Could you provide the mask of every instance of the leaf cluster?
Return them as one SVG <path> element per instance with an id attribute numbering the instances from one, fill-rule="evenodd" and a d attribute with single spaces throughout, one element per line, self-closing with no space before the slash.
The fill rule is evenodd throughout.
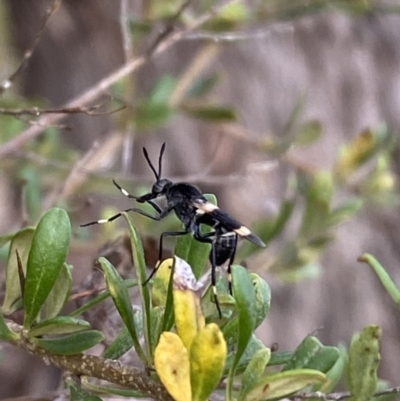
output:
<path id="1" fill-rule="evenodd" d="M 29 227 L 3 239 L 11 241 L 7 272 L 6 295 L 0 316 L 0 339 L 58 363 L 62 360 L 68 369 L 68 358 L 82 358 L 81 374 L 85 373 L 90 378 L 79 385 L 67 375 L 66 382 L 71 392 L 71 399 L 99 399 L 95 394 L 115 394 L 135 396 L 151 396 L 157 399 L 168 399 L 167 393 L 155 395 L 154 390 L 159 387 L 158 376 L 170 395 L 178 401 L 190 399 L 204 401 L 214 392 L 224 392 L 227 400 L 253 401 L 285 398 L 304 388 L 325 392 L 333 391 L 346 372 L 351 393 L 356 400 L 369 400 L 375 392 L 378 384 L 377 373 L 380 359 L 379 344 L 381 329 L 376 326 L 369 326 L 353 337 L 348 353 L 343 345 L 337 347 L 323 345 L 315 336 L 307 336 L 292 353 L 272 351 L 258 340 L 254 331 L 268 315 L 271 298 L 269 286 L 262 278 L 238 265 L 232 266 L 233 282 L 233 298 L 228 294 L 222 296 L 223 315 L 220 319 L 208 290 L 201 298 L 198 290 L 201 286 L 186 261 L 178 257 L 163 262 L 157 274 L 151 292 L 149 286 L 143 286 L 146 276 L 143 248 L 139 234 L 128 215 L 124 214 L 129 228 L 137 280 L 124 280 L 112 264 L 105 258 L 99 259 L 107 284 L 107 291 L 68 315 L 63 315 L 63 308 L 71 293 L 71 268 L 65 262 L 68 251 L 71 233 L 69 217 L 63 209 L 55 208 L 45 213 L 35 228 Z M 125 326 L 120 334 L 103 352 L 104 359 L 97 360 L 104 375 L 98 375 L 95 370 L 88 372 L 83 353 L 104 339 L 104 334 L 90 328 L 90 323 L 76 316 L 107 298 L 111 297 Z M 110 359 L 116 361 L 132 348 L 136 351 L 146 369 L 155 367 L 157 375 L 153 374 L 147 377 L 147 386 L 143 386 L 124 376 L 128 368 L 121 364 L 116 368 L 120 377 L 113 370 L 107 378 Z M 204 264 L 209 251 L 190 236 L 185 238 L 186 247 L 179 243 L 179 251 L 195 255 Z M 140 308 L 133 308 L 127 289 L 133 285 L 138 287 L 140 294 Z M 23 327 L 5 317 L 21 307 L 24 314 Z M 123 388 L 100 385 L 90 379 L 91 374 L 119 385 Z M 191 277 L 192 286 L 176 286 L 178 275 Z M 366 255 L 362 258 L 381 272 L 383 268 L 370 256 Z M 218 288 L 223 292 L 224 280 L 220 279 Z M 75 361 L 74 371 L 79 368 Z"/>

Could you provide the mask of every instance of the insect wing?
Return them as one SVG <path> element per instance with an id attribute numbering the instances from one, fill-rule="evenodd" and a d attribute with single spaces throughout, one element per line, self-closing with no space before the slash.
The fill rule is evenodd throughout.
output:
<path id="1" fill-rule="evenodd" d="M 216 208 L 207 212 L 208 216 L 221 224 L 227 232 L 232 231 L 236 232 L 239 235 L 259 246 L 264 247 L 266 246 L 264 242 L 256 235 L 238 221 L 231 216 L 226 212 L 218 208 Z"/>

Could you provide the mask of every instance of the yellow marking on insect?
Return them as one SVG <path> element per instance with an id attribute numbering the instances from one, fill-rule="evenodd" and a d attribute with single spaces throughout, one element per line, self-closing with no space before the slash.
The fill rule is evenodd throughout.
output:
<path id="1" fill-rule="evenodd" d="M 100 219 L 102 220 L 98 220 L 97 223 L 100 224 L 104 224 L 110 221 L 107 219 Z"/>
<path id="2" fill-rule="evenodd" d="M 214 285 L 212 288 L 212 290 L 214 295 L 217 296 L 218 294 L 217 293 L 217 289 Z"/>
<path id="3" fill-rule="evenodd" d="M 215 210 L 219 209 L 218 206 L 210 202 L 200 203 L 195 202 L 194 204 L 198 209 L 196 212 L 199 214 L 210 213 Z"/>
<path id="4" fill-rule="evenodd" d="M 243 226 L 242 226 L 239 228 L 234 230 L 235 232 L 241 236 L 247 236 L 251 234 L 251 232 L 247 227 Z"/>

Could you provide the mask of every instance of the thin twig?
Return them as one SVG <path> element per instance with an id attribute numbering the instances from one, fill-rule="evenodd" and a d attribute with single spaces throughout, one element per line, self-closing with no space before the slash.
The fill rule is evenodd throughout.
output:
<path id="1" fill-rule="evenodd" d="M 207 40 L 219 43 L 224 42 L 234 42 L 252 40 L 266 37 L 276 32 L 282 33 L 285 32 L 293 32 L 294 30 L 293 23 L 282 23 L 277 26 L 275 25 L 260 29 L 256 29 L 245 31 L 239 31 L 235 32 L 231 31 L 225 32 L 213 32 L 201 31 L 187 35 L 185 40 Z"/>
<path id="2" fill-rule="evenodd" d="M 213 43 L 205 46 L 198 52 L 193 60 L 188 67 L 176 86 L 168 101 L 171 106 L 176 106 L 180 103 L 191 86 L 195 80 L 204 70 L 207 66 L 211 64 L 219 53 L 220 49 L 220 46 Z"/>
<path id="3" fill-rule="evenodd" d="M 164 28 L 155 39 L 151 45 L 148 48 L 146 52 L 148 54 L 152 54 L 159 44 L 163 41 L 174 31 L 176 22 L 182 14 L 189 4 L 191 0 L 185 0 L 181 5 L 177 11 L 173 16 L 169 18 L 167 24 Z"/>
<path id="4" fill-rule="evenodd" d="M 82 376 L 83 375 L 103 380 L 142 392 L 146 396 L 155 400 L 166 401 L 172 401 L 172 399 L 161 384 L 152 380 L 146 371 L 129 365 L 125 365 L 120 362 L 91 355 L 78 354 L 69 356 L 54 355 L 32 343 L 30 339 L 23 337 L 23 328 L 15 323 L 7 320 L 7 324 L 11 330 L 21 334 L 21 339 L 10 341 L 11 344 L 43 359 L 45 362 L 53 364 L 65 371 L 67 371 L 74 375 Z"/>
<path id="5" fill-rule="evenodd" d="M 68 299 L 68 302 L 70 302 L 96 294 L 103 291 L 107 290 L 107 286 L 102 286 L 104 287 L 89 289 L 91 290 L 87 290 L 74 294 L 70 295 Z"/>
<path id="6" fill-rule="evenodd" d="M 226 7 L 234 3 L 241 2 L 240 0 L 231 0 L 223 5 L 213 9 L 209 12 L 199 17 L 195 22 L 185 29 L 176 32 L 172 34 L 157 46 L 150 55 L 143 55 L 140 57 L 129 60 L 121 67 L 106 77 L 101 80 L 95 85 L 83 93 L 73 99 L 62 107 L 66 108 L 82 107 L 91 102 L 92 102 L 102 94 L 114 84 L 127 75 L 135 71 L 149 61 L 149 59 L 162 53 L 169 49 L 184 38 L 188 33 L 192 32 L 201 26 L 215 15 L 222 11 Z M 32 126 L 4 144 L 0 149 L 0 158 L 7 156 L 16 150 L 22 147 L 25 143 L 41 134 L 48 125 L 54 124 L 65 118 L 65 114 L 52 114 L 41 117 L 39 121 L 42 126 Z"/>
<path id="7" fill-rule="evenodd" d="M 9 78 L 4 81 L 0 86 L 0 95 L 7 89 L 11 87 L 15 79 L 25 66 L 33 54 L 51 17 L 61 6 L 62 0 L 55 0 L 52 5 L 47 11 L 39 30 L 36 35 L 33 43 L 31 47 L 25 52 L 21 61 L 14 72 L 10 76 Z"/>
<path id="8" fill-rule="evenodd" d="M 39 117 L 45 114 L 85 114 L 93 116 L 98 116 L 112 114 L 122 110 L 128 106 L 124 105 L 114 110 L 101 112 L 95 111 L 102 105 L 95 105 L 97 106 L 85 107 L 59 108 L 53 109 L 42 109 L 35 107 L 28 109 L 14 109 L 0 108 L 0 114 L 4 115 L 15 116 L 20 117 L 18 116 L 29 115 Z"/>

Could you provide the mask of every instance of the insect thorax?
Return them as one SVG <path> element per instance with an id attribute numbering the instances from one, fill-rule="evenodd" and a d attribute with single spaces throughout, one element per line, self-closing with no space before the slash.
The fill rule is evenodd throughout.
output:
<path id="1" fill-rule="evenodd" d="M 173 209 L 177 215 L 178 219 L 182 221 L 187 229 L 189 229 L 193 220 L 195 219 L 196 215 L 196 208 L 194 205 L 194 199 L 205 199 L 199 189 L 189 184 L 183 183 L 178 183 L 171 186 L 166 194 L 168 204 L 173 206 Z"/>

